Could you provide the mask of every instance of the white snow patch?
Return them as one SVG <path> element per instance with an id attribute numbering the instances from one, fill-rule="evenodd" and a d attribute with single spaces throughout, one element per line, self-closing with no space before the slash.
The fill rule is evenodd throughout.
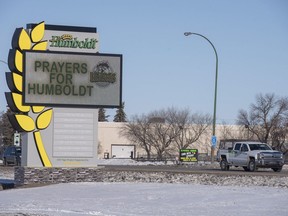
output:
<path id="1" fill-rule="evenodd" d="M 169 184 L 147 183 L 70 183 L 68 184 L 59 184 L 36 188 L 30 188 L 0 191 L 0 215 L 13 215 L 20 213 L 29 215 L 62 216 L 82 216 L 86 215 L 109 216 L 143 216 L 152 215 L 156 216 L 193 215 L 203 215 L 207 216 L 224 215 L 245 215 L 250 216 L 254 215 L 269 216 L 273 215 L 282 216 L 287 215 L 288 209 L 288 189 L 267 187 L 244 187 L 220 186 L 189 184 Z"/>
<path id="2" fill-rule="evenodd" d="M 118 159 L 115 158 L 111 159 L 99 159 L 97 164 L 100 165 L 135 165 L 141 166 L 150 165 L 171 165 L 175 164 L 175 161 L 166 161 L 168 162 L 162 161 L 139 161 L 131 159 Z"/>

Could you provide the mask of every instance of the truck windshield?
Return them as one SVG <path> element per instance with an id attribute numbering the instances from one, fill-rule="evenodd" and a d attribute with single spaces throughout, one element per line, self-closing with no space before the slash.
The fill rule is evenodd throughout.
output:
<path id="1" fill-rule="evenodd" d="M 273 150 L 266 144 L 249 144 L 250 149 L 251 151 L 256 150 Z"/>

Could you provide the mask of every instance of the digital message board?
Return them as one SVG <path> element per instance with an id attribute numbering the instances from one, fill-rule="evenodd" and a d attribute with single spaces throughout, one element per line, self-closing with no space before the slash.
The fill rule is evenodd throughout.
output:
<path id="1" fill-rule="evenodd" d="M 182 162 L 198 162 L 198 149 L 181 149 L 180 151 L 180 155 L 179 160 Z"/>
<path id="2" fill-rule="evenodd" d="M 94 107 L 103 107 L 116 108 L 121 106 L 122 102 L 122 55 L 118 54 L 81 53 L 42 51 L 24 51 L 23 59 L 24 65 L 24 91 L 23 104 L 28 105 L 37 105 L 55 107 L 81 107 L 85 108 Z"/>

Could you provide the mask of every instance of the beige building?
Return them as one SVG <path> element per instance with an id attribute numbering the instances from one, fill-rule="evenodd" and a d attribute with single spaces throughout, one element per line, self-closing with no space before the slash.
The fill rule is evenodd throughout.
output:
<path id="1" fill-rule="evenodd" d="M 102 158 L 106 157 L 110 158 L 114 156 L 114 157 L 123 158 L 129 158 L 131 155 L 131 151 L 133 151 L 133 157 L 135 157 L 136 149 L 136 145 L 128 140 L 124 137 L 120 135 L 120 130 L 124 123 L 112 122 L 98 122 L 98 158 Z"/>
<path id="2" fill-rule="evenodd" d="M 98 142 L 99 146 L 98 153 L 98 158 L 134 158 L 140 155 L 145 155 L 145 151 L 137 146 L 136 144 L 131 142 L 123 136 L 120 135 L 121 128 L 126 123 L 108 122 L 98 122 Z M 239 126 L 233 125 L 217 125 L 216 132 L 218 143 L 220 139 L 230 138 L 232 137 L 237 138 L 240 136 L 239 131 Z M 211 136 L 212 132 L 208 131 L 207 133 L 202 135 L 200 139 L 195 143 L 192 144 L 191 147 L 197 149 L 199 153 L 210 155 L 211 153 Z"/>

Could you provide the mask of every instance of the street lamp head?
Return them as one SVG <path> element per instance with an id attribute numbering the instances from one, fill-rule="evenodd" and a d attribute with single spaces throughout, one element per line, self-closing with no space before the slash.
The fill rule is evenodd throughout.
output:
<path id="1" fill-rule="evenodd" d="M 184 35 L 187 36 L 191 35 L 193 33 L 189 32 L 185 32 Z"/>

